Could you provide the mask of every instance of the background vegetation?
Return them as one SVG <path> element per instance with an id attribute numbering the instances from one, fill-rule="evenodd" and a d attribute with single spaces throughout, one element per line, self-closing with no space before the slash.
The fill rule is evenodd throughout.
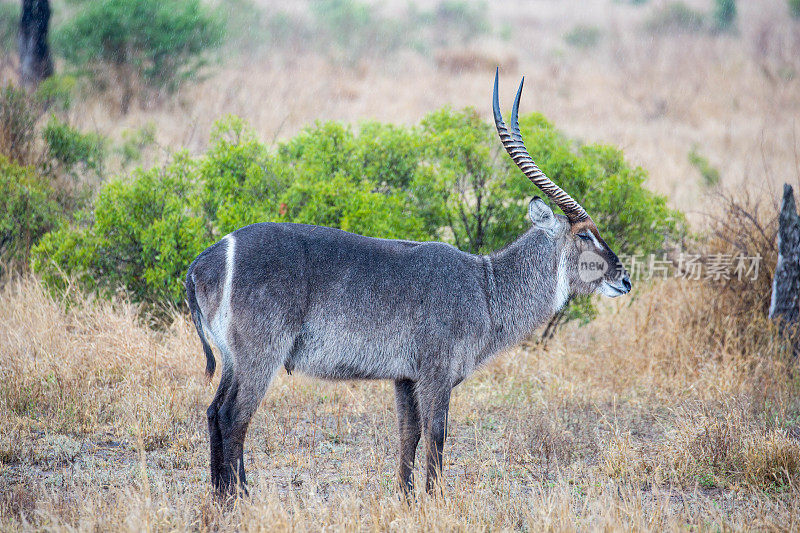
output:
<path id="1" fill-rule="evenodd" d="M 80 215 L 78 223 L 46 236 L 34 251 L 34 268 L 48 284 L 62 288 L 75 278 L 83 288 L 111 295 L 123 287 L 134 301 L 154 306 L 183 306 L 183 280 L 187 264 L 204 248 L 236 228 L 258 221 L 292 222 L 325 225 L 376 237 L 427 240 L 443 239 L 473 253 L 487 253 L 508 244 L 528 227 L 523 213 L 533 188 L 507 157 L 500 157 L 493 127 L 483 122 L 473 110 L 455 111 L 445 109 L 428 115 L 417 128 L 365 122 L 357 131 L 340 123 L 319 123 L 270 151 L 239 118 L 231 117 L 217 124 L 207 154 L 193 159 L 180 152 L 165 166 L 137 172 L 127 179 L 111 181 L 100 188 L 93 209 Z M 576 146 L 539 115 L 524 116 L 520 126 L 542 169 L 592 208 L 593 217 L 613 248 L 624 254 L 661 252 L 680 237 L 682 217 L 666 206 L 665 199 L 644 188 L 645 171 L 630 167 L 615 148 L 601 145 Z M 62 162 L 80 157 L 92 164 L 85 143 L 72 143 L 68 156 L 60 155 Z M 50 142 L 50 150 L 58 152 L 62 144 Z M 44 136 L 53 137 L 49 123 Z M 626 210 L 614 208 L 624 201 Z"/>
<path id="2" fill-rule="evenodd" d="M 787 4 L 789 8 L 791 15 L 796 18 L 800 18 L 800 1 L 796 0 L 787 0 Z"/>
<path id="3" fill-rule="evenodd" d="M 49 183 L 38 176 L 28 167 L 22 167 L 10 161 L 4 156 L 0 156 L 0 189 L 3 193 L 0 199 L 0 265 L 5 267 L 0 275 L 6 277 L 5 268 L 23 268 L 27 265 L 31 247 L 45 234 L 56 227 L 61 221 L 58 205 L 53 201 Z"/>
<path id="4" fill-rule="evenodd" d="M 156 0 L 104 0 L 97 2 L 82 2 L 74 15 L 58 27 L 54 35 L 54 49 L 72 65 L 92 77 L 94 83 L 117 84 L 122 88 L 120 107 L 126 113 L 132 99 L 138 91 L 142 97 L 161 90 L 172 91 L 187 79 L 194 78 L 205 61 L 205 51 L 219 46 L 224 32 L 224 21 L 219 13 L 213 13 L 198 0 L 179 0 L 166 3 Z M 150 90 L 142 95 L 139 87 Z"/>
<path id="5" fill-rule="evenodd" d="M 20 15 L 18 3 L 4 0 L 0 4 L 0 46 L 4 49 L 11 49 L 15 44 Z"/>

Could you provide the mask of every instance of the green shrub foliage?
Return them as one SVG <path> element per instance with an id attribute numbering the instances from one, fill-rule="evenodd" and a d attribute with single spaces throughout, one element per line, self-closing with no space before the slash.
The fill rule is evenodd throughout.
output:
<path id="1" fill-rule="evenodd" d="M 333 122 L 315 124 L 273 150 L 262 144 L 242 120 L 232 116 L 217 123 L 207 154 L 193 159 L 179 153 L 167 167 L 140 172 L 102 187 L 93 210 L 78 227 L 64 228 L 45 237 L 34 251 L 34 266 L 53 287 L 64 287 L 65 275 L 91 290 L 109 294 L 123 287 L 134 300 L 157 306 L 182 304 L 182 279 L 189 263 L 201 250 L 235 228 L 258 221 L 296 222 L 325 225 L 376 237 L 447 241 L 474 253 L 486 253 L 508 244 L 528 227 L 526 204 L 537 191 L 501 149 L 493 126 L 481 120 L 475 111 L 442 109 L 428 116 L 414 128 L 367 122 L 356 128 Z M 619 149 L 601 145 L 581 146 L 565 137 L 540 115 L 534 113 L 521 119 L 521 128 L 531 153 L 546 173 L 585 205 L 609 243 L 622 253 L 654 253 L 679 236 L 682 226 L 682 215 L 668 208 L 664 199 L 644 188 L 645 172 L 626 163 Z"/>
<path id="2" fill-rule="evenodd" d="M 209 234 L 224 235 L 244 225 L 261 221 L 276 220 L 279 214 L 280 196 L 292 180 L 290 170 L 279 165 L 266 146 L 257 140 L 254 134 L 240 118 L 229 117 L 217 123 L 211 137 L 211 146 L 206 156 L 199 163 L 199 203 L 201 207 L 201 214 L 207 222 Z"/>
<path id="3" fill-rule="evenodd" d="M 365 124 L 358 135 L 351 128 L 335 123 L 324 123 L 305 131 L 281 147 L 278 156 L 281 163 L 294 171 L 294 179 L 281 197 L 282 220 L 339 227 L 348 231 L 390 238 L 423 239 L 432 237 L 431 227 L 426 229 L 418 213 L 410 203 L 407 188 L 413 183 L 421 158 L 418 140 L 412 130 L 377 124 Z"/>
<path id="4" fill-rule="evenodd" d="M 57 203 L 51 199 L 52 193 L 47 182 L 43 180 L 29 167 L 21 167 L 0 154 L 0 277 L 8 267 L 24 266 L 27 262 L 31 247 L 44 235 L 57 227 L 60 221 L 60 209 Z"/>
<path id="5" fill-rule="evenodd" d="M 31 165 L 37 162 L 37 158 L 35 142 L 36 136 L 36 124 L 42 113 L 40 102 L 36 98 L 29 95 L 23 89 L 9 83 L 0 88 L 0 154 L 19 165 Z"/>
<path id="6" fill-rule="evenodd" d="M 787 0 L 787 3 L 791 16 L 796 19 L 800 19 L 800 0 Z"/>
<path id="7" fill-rule="evenodd" d="M 707 187 L 714 187 L 720 182 L 720 173 L 718 169 L 711 164 L 709 160 L 698 151 L 698 147 L 694 146 L 688 153 L 688 162 L 699 171 L 703 179 L 703 185 Z"/>
<path id="8" fill-rule="evenodd" d="M 737 14 L 736 4 L 735 0 L 715 0 L 713 15 L 715 29 L 719 31 L 727 31 L 733 28 Z"/>
<path id="9" fill-rule="evenodd" d="M 12 50 L 16 45 L 16 40 L 18 32 L 21 9 L 19 2 L 8 0 L 0 0 L 0 47 L 4 50 Z"/>
<path id="10" fill-rule="evenodd" d="M 66 112 L 72 105 L 73 92 L 75 88 L 77 81 L 75 77 L 70 75 L 65 75 L 53 74 L 46 79 L 41 81 L 36 90 L 36 99 L 41 102 L 43 110 L 49 110 L 53 112 Z"/>
<path id="11" fill-rule="evenodd" d="M 585 49 L 589 49 L 595 47 L 599 42 L 602 36 L 602 31 L 597 26 L 582 25 L 578 25 L 563 36 L 566 43 L 576 48 Z"/>
<path id="12" fill-rule="evenodd" d="M 693 9 L 684 2 L 679 0 L 673 0 L 654 9 L 645 24 L 646 28 L 655 33 L 686 33 L 702 31 L 705 23 L 705 16 L 701 13 Z"/>
<path id="13" fill-rule="evenodd" d="M 83 133 L 52 115 L 42 131 L 42 136 L 46 145 L 47 154 L 54 164 L 61 166 L 67 172 L 73 172 L 77 166 L 85 170 L 91 170 L 98 174 L 102 173 L 105 154 L 104 139 L 96 133 Z"/>
<path id="14" fill-rule="evenodd" d="M 157 0 L 101 0 L 80 3 L 77 13 L 60 27 L 54 37 L 55 49 L 72 64 L 95 77 L 101 77 L 111 71 L 122 85 L 123 93 L 122 108 L 126 110 L 130 99 L 139 85 L 158 90 L 174 90 L 185 80 L 195 75 L 205 61 L 205 52 L 221 44 L 225 26 L 221 18 L 204 7 L 199 0 L 176 0 L 168 2 Z"/>
<path id="15" fill-rule="evenodd" d="M 210 240 L 202 218 L 190 208 L 198 188 L 194 174 L 196 170 L 195 163 L 180 153 L 166 168 L 135 172 L 128 180 L 114 180 L 102 187 L 96 200 L 90 223 L 87 227 L 65 228 L 47 235 L 34 250 L 33 266 L 51 286 L 64 288 L 68 276 L 74 276 L 82 288 L 109 295 L 120 289 L 125 289 L 134 301 L 145 302 L 159 307 L 181 302 L 181 282 L 187 266 Z"/>

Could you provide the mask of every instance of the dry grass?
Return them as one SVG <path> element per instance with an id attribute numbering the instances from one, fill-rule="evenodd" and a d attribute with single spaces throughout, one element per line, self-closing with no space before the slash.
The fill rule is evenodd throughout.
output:
<path id="1" fill-rule="evenodd" d="M 383 382 L 329 383 L 281 375 L 272 386 L 250 429 L 245 453 L 253 487 L 250 499 L 220 508 L 209 495 L 205 409 L 214 391 L 203 383 L 201 349 L 189 322 L 179 316 L 168 332 L 156 333 L 138 322 L 136 309 L 125 303 L 79 301 L 66 310 L 45 294 L 36 279 L 10 283 L 1 291 L 0 324 L 0 407 L 5 417 L 0 447 L 0 529 L 212 529 L 234 527 L 243 530 L 336 529 L 353 530 L 594 529 L 787 528 L 798 512 L 800 409 L 795 363 L 781 355 L 780 346 L 763 344 L 757 353 L 742 353 L 740 344 L 721 336 L 716 343 L 698 344 L 704 324 L 686 319 L 709 306 L 710 285 L 670 279 L 640 290 L 632 301 L 610 303 L 598 320 L 585 327 L 567 327 L 544 349 L 532 346 L 517 347 L 456 389 L 452 403 L 444 499 L 431 500 L 421 494 L 410 508 L 398 500 L 394 488 L 396 442 L 392 387 Z"/>

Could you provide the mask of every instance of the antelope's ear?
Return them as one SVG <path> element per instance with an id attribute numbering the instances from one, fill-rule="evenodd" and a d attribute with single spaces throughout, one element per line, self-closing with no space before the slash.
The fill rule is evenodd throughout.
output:
<path id="1" fill-rule="evenodd" d="M 533 224 L 540 228 L 547 230 L 552 230 L 556 223 L 556 219 L 552 210 L 541 198 L 537 196 L 530 201 L 528 209 L 528 214 Z"/>

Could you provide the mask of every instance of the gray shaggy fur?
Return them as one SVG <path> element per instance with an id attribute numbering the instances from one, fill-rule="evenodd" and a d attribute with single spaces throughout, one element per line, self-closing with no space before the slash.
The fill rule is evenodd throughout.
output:
<path id="1" fill-rule="evenodd" d="M 441 242 L 416 242 L 371 238 L 324 227 L 283 223 L 260 223 L 241 228 L 202 252 L 189 267 L 186 284 L 189 306 L 207 357 L 207 372 L 214 371 L 213 354 L 206 341 L 208 335 L 222 354 L 223 368 L 220 386 L 208 411 L 213 485 L 222 493 L 236 492 L 237 480 L 244 489 L 243 442 L 250 419 L 279 367 L 331 380 L 364 379 L 395 380 L 400 438 L 399 484 L 406 491 L 412 490 L 412 473 L 415 453 L 421 434 L 427 439 L 427 490 L 432 490 L 441 467 L 450 391 L 490 357 L 524 338 L 561 308 L 570 294 L 628 292 L 630 285 L 616 256 L 605 244 L 572 234 L 567 218 L 555 215 L 541 200 L 535 199 L 528 208 L 533 226 L 511 245 L 488 256 L 471 255 Z M 591 248 L 612 266 L 603 278 L 587 283 L 578 275 L 578 255 Z"/>

